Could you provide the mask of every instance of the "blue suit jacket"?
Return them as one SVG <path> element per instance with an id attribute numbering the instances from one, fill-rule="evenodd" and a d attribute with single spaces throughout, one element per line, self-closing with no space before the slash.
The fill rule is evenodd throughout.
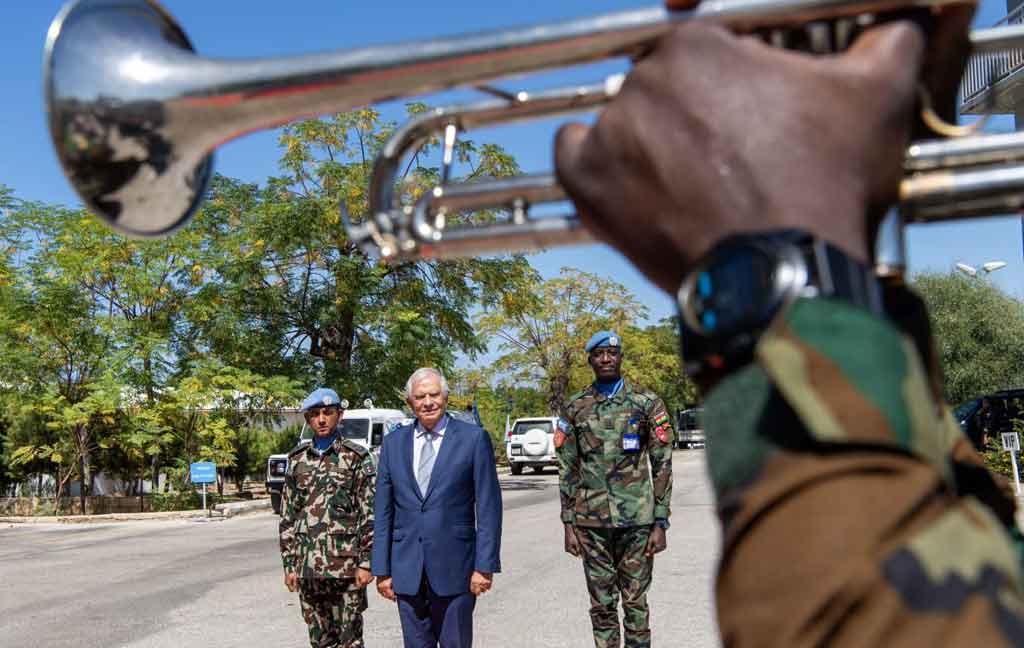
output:
<path id="1" fill-rule="evenodd" d="M 375 516 L 371 571 L 378 576 L 392 576 L 395 594 L 415 595 L 419 590 L 424 570 L 433 592 L 441 596 L 451 596 L 469 591 L 471 572 L 499 573 L 502 506 L 491 439 L 483 428 L 449 417 L 444 438 L 437 456 L 426 496 L 421 496 L 412 467 L 415 424 L 398 428 L 385 437 L 380 454 L 375 501 Z"/>

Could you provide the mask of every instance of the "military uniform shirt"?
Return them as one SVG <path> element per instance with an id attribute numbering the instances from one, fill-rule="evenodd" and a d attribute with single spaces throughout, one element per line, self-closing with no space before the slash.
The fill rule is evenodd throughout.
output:
<path id="1" fill-rule="evenodd" d="M 561 518 L 563 522 L 589 527 L 624 527 L 653 524 L 654 520 L 669 518 L 672 483 L 672 430 L 664 404 L 656 395 L 624 380 L 622 388 L 610 397 L 604 396 L 592 385 L 573 397 L 565 407 L 569 428 L 558 450 L 560 479 Z M 635 451 L 629 451 L 632 443 L 639 443 Z"/>
<path id="2" fill-rule="evenodd" d="M 836 299 L 799 299 L 782 313 L 758 342 L 753 363 L 728 375 L 706 395 L 704 412 L 708 468 L 723 532 L 715 589 L 718 619 L 723 645 L 836 646 L 1024 646 L 1024 601 L 1020 560 L 1010 536 L 1019 537 L 1014 520 L 1014 498 L 1002 495 L 997 484 L 930 386 L 927 371 L 914 341 L 889 322 Z"/>
<path id="3" fill-rule="evenodd" d="M 345 439 L 337 439 L 322 455 L 311 445 L 305 445 L 290 452 L 283 496 L 284 507 L 280 524 L 280 545 L 285 573 L 297 573 L 301 579 L 332 578 L 353 579 L 357 568 L 370 569 L 374 516 L 375 467 L 372 456 L 364 447 Z"/>

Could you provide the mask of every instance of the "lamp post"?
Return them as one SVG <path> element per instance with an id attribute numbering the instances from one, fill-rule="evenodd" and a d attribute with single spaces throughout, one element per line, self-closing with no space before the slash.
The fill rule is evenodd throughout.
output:
<path id="1" fill-rule="evenodd" d="M 1005 267 L 1008 264 L 1004 261 L 989 261 L 984 263 L 980 266 L 980 270 L 986 275 Z M 954 267 L 959 271 L 968 276 L 975 277 L 979 275 L 979 268 L 962 262 L 957 262 Z"/>

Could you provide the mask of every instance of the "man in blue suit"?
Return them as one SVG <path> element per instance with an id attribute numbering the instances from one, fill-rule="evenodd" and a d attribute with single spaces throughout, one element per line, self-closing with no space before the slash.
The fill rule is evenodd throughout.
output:
<path id="1" fill-rule="evenodd" d="M 371 566 L 380 595 L 398 603 L 405 648 L 462 648 L 472 646 L 472 616 L 476 598 L 491 589 L 493 574 L 500 571 L 500 547 L 502 506 L 491 439 L 482 427 L 459 421 L 446 414 L 448 384 L 437 369 L 422 368 L 413 373 L 406 385 L 406 398 L 417 420 L 386 435 L 380 455 L 375 503 L 375 523 Z"/>

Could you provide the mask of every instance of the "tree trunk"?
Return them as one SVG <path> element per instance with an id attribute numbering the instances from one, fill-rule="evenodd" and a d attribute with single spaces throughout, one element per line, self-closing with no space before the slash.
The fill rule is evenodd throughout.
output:
<path id="1" fill-rule="evenodd" d="M 549 384 L 548 405 L 549 412 L 555 415 L 561 416 L 566 403 L 569 380 L 568 372 L 552 376 Z"/>
<path id="2" fill-rule="evenodd" d="M 59 516 L 60 501 L 63 491 L 65 480 L 61 479 L 61 468 L 60 464 L 57 464 L 58 471 L 56 476 L 57 480 L 57 485 L 55 491 L 55 498 L 54 517 Z"/>
<path id="3" fill-rule="evenodd" d="M 354 346 L 355 326 L 355 312 L 350 308 L 346 308 L 333 323 L 323 328 L 319 335 L 310 335 L 310 355 L 332 361 L 337 371 L 342 374 L 348 373 L 351 368 L 351 358 Z"/>
<path id="4" fill-rule="evenodd" d="M 80 491 L 80 515 L 86 515 L 86 503 L 85 503 L 87 484 L 88 483 L 85 471 L 86 471 L 86 464 L 84 452 L 79 453 L 79 461 Z"/>

